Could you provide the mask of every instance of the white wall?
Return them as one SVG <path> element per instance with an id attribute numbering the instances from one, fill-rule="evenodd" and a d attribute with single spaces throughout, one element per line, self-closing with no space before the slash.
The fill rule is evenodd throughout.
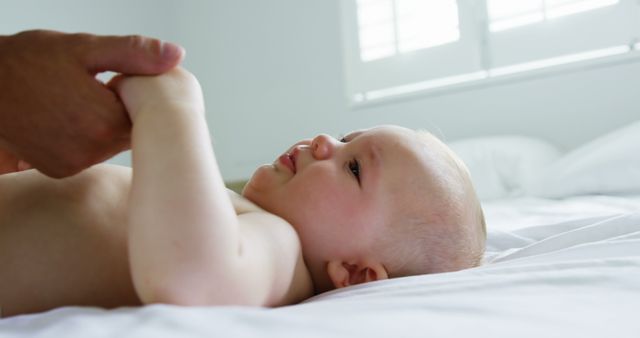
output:
<path id="1" fill-rule="evenodd" d="M 5 33 L 36 27 L 103 33 L 140 33 L 178 42 L 188 49 L 185 64 L 200 80 L 204 91 L 215 149 L 225 178 L 229 180 L 247 178 L 258 164 L 272 161 L 293 142 L 320 132 L 335 134 L 382 123 L 394 123 L 411 127 L 432 129 L 449 140 L 496 133 L 517 133 L 544 137 L 565 148 L 572 148 L 606 131 L 640 118 L 636 97 L 640 86 L 640 62 L 587 70 L 483 88 L 422 97 L 353 110 L 348 107 L 345 97 L 338 0 L 254 0 L 128 1 L 122 0 L 105 2 L 73 0 L 21 1 L 3 1 L 0 17 L 0 32 Z"/>
<path id="2" fill-rule="evenodd" d="M 175 34 L 177 22 L 172 14 L 176 1 L 166 0 L 137 0 L 133 1 L 123 0 L 98 1 L 94 0 L 1 0 L 0 5 L 0 34 L 9 34 L 24 30 L 37 28 L 50 29 L 72 32 L 90 32 L 100 34 L 142 34 L 155 36 L 166 39 L 176 38 Z"/>

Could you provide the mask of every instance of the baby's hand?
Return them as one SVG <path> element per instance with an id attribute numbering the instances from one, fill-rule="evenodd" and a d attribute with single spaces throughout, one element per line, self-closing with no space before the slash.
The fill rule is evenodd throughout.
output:
<path id="1" fill-rule="evenodd" d="M 162 111 L 188 110 L 204 114 L 204 103 L 201 88 L 195 76 L 181 67 L 175 67 L 175 68 L 163 74 L 156 76 L 118 76 L 110 81 L 109 86 L 115 90 L 123 102 L 133 123 L 137 117 L 144 112 L 152 113 Z"/>

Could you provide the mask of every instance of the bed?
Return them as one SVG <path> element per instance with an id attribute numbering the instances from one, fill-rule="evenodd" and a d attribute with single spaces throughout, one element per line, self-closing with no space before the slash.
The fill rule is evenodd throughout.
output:
<path id="1" fill-rule="evenodd" d="M 575 337 L 640 337 L 640 154 L 640 121 L 603 136 L 569 152 L 563 152 L 543 140 L 520 136 L 499 136 L 454 142 L 450 144 L 468 165 L 482 201 L 488 226 L 487 252 L 482 266 L 464 271 L 402 278 L 349 287 L 319 295 L 297 305 L 271 309 L 235 307 L 186 308 L 164 305 L 109 310 L 87 307 L 66 307 L 43 313 L 0 319 L 0 337 L 339 337 Z"/>

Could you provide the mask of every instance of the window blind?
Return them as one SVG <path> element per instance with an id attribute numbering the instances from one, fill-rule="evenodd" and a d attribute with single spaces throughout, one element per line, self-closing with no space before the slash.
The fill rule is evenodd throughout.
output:
<path id="1" fill-rule="evenodd" d="M 624 53 L 638 49 L 640 38 L 640 3 L 634 0 L 394 0 L 343 0 L 343 24 L 348 96 L 352 102 L 357 102 L 435 88 L 507 74 Z"/>

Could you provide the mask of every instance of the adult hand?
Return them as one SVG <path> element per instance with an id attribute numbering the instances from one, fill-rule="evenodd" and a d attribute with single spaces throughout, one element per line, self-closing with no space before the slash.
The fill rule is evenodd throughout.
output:
<path id="1" fill-rule="evenodd" d="M 155 39 L 138 36 L 99 36 L 87 34 L 67 34 L 58 32 L 38 30 L 24 32 L 10 36 L 0 36 L 0 168 L 25 168 L 25 161 L 47 175 L 58 178 L 72 175 L 94 164 L 105 160 L 129 147 L 131 125 L 125 108 L 114 92 L 94 77 L 98 72 L 109 71 L 131 75 L 149 75 L 162 73 L 176 66 L 183 59 L 184 51 L 181 47 Z M 19 167 L 18 160 L 23 161 Z"/>

